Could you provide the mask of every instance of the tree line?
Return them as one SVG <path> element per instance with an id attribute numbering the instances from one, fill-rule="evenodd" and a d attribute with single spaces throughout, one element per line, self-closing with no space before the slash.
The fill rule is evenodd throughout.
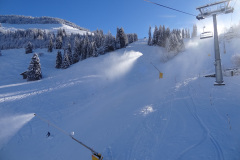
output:
<path id="1" fill-rule="evenodd" d="M 61 68 L 66 69 L 71 65 L 80 61 L 86 59 L 90 57 L 97 57 L 104 54 L 108 52 L 114 51 L 114 50 L 126 47 L 129 44 L 134 42 L 138 40 L 137 34 L 125 34 L 124 29 L 122 28 L 117 28 L 117 33 L 115 38 L 109 31 L 105 36 L 102 30 L 97 30 L 94 32 L 88 32 L 84 35 L 76 34 L 67 35 L 64 29 L 59 29 L 56 34 L 39 34 L 39 32 L 32 32 L 35 33 L 32 37 L 32 39 L 37 39 L 42 36 L 46 38 L 39 38 L 41 39 L 45 39 L 44 44 L 48 51 L 48 52 L 52 52 L 54 48 L 58 50 L 56 58 L 56 68 Z M 32 53 L 35 45 L 36 49 L 36 44 L 33 45 L 30 40 L 25 47 L 25 54 Z M 25 36 L 28 37 L 30 36 Z"/>
<path id="2" fill-rule="evenodd" d="M 165 28 L 164 24 L 162 27 L 160 24 L 159 29 L 156 25 L 153 32 L 153 36 L 151 35 L 152 33 L 151 25 L 149 28 L 148 36 L 149 35 L 148 41 L 148 45 L 158 45 L 158 46 L 166 48 L 167 51 L 170 52 L 180 52 L 183 48 L 184 50 L 184 44 L 183 37 L 187 37 L 189 36 L 188 31 L 186 32 L 183 31 L 185 30 L 173 29 L 171 32 L 170 28 Z M 182 34 L 183 33 L 185 34 Z"/>

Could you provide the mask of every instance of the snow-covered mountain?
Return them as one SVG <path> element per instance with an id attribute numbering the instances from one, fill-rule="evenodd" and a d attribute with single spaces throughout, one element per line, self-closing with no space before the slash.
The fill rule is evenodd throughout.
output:
<path id="1" fill-rule="evenodd" d="M 240 129 L 239 125 L 240 119 L 240 97 L 239 93 L 240 87 L 239 83 L 240 79 L 239 73 L 235 69 L 235 76 L 224 75 L 225 86 L 213 86 L 215 78 L 205 78 L 204 75 L 214 73 L 213 39 L 202 40 L 194 39 L 185 41 L 186 50 L 167 62 L 160 61 L 165 55 L 165 49 L 146 45 L 148 40 L 141 40 L 132 44 L 127 47 L 96 58 L 89 58 L 64 70 L 55 69 L 56 50 L 52 53 L 48 53 L 46 49 L 38 49 L 34 51 L 45 53 L 40 59 L 43 75 L 42 81 L 26 82 L 19 74 L 27 69 L 33 54 L 25 54 L 23 49 L 2 50 L 3 56 L 0 57 L 0 155 L 0 159 L 7 160 L 15 160 L 19 159 L 26 160 L 61 159 L 91 159 L 91 152 L 74 141 L 71 138 L 50 125 L 33 116 L 33 112 L 48 120 L 69 133 L 75 131 L 74 137 L 80 140 L 102 154 L 105 160 L 150 160 L 157 159 L 184 160 L 188 159 L 195 160 L 231 160 L 240 158 Z M 234 68 L 231 59 L 232 55 L 239 53 L 240 47 L 240 38 L 233 38 L 225 42 L 226 53 L 223 52 L 224 42 L 220 42 L 221 55 L 223 68 Z M 159 72 L 156 67 L 163 73 L 163 78 L 159 80 Z M 45 137 L 48 131 L 52 134 L 49 138 Z"/>
<path id="2" fill-rule="evenodd" d="M 67 32 L 66 33 L 70 35 L 72 33 L 77 34 L 86 34 L 86 32 L 90 32 L 89 30 L 79 26 L 73 23 L 59 18 L 45 17 L 34 17 L 28 16 L 10 15 L 0 15 L 0 22 L 2 27 L 0 27 L 0 30 L 3 31 L 13 31 L 21 29 L 21 30 L 30 29 L 39 29 L 47 31 L 56 33 L 59 28 L 63 29 Z"/>

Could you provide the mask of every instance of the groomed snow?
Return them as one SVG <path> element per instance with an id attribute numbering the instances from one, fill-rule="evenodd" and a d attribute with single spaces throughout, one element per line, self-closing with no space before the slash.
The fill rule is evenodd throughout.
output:
<path id="1" fill-rule="evenodd" d="M 215 78 L 206 78 L 202 75 L 214 73 L 213 39 L 199 40 L 200 39 L 186 40 L 186 50 L 167 62 L 161 61 L 165 49 L 147 46 L 147 40 L 141 40 L 130 45 L 126 48 L 95 58 L 90 58 L 76 64 L 65 70 L 54 69 L 56 53 L 48 53 L 44 49 L 35 51 L 45 53 L 40 57 L 43 75 L 43 80 L 32 82 L 26 82 L 19 74 L 27 69 L 33 54 L 25 54 L 24 49 L 8 50 L 3 50 L 0 59 L 0 71 L 1 75 L 0 88 L 0 117 L 5 116 L 10 117 L 16 115 L 35 113 L 45 118 L 70 133 L 74 131 L 74 137 L 80 140 L 102 154 L 105 160 L 151 160 L 155 159 L 184 160 L 236 160 L 240 158 L 240 129 L 239 125 L 240 117 L 240 97 L 239 93 L 240 87 L 240 76 L 224 77 L 225 86 L 213 86 Z M 35 117 L 27 123 L 15 134 L 8 137 L 8 141 L 0 142 L 0 159 L 7 160 L 15 160 L 72 159 L 91 159 L 91 152 L 74 141 L 69 137 L 43 122 L 39 118 Z M 224 68 L 232 67 L 231 56 L 240 50 L 239 39 L 233 39 L 226 43 L 227 54 L 220 52 Z M 163 79 L 159 79 L 159 74 L 152 64 L 156 66 L 163 74 Z M 11 135 L 11 125 L 3 131 Z M 46 138 L 47 131 L 51 132 L 51 137 Z M 222 52 L 223 41 L 220 46 Z"/>

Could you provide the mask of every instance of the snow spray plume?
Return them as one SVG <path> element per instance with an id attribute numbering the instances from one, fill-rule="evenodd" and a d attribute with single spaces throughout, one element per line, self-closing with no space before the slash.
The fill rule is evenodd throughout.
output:
<path id="1" fill-rule="evenodd" d="M 13 136 L 28 122 L 34 117 L 34 114 L 32 113 L 30 114 L 18 115 L 10 116 L 2 118 L 0 118 L 0 150 L 4 144 Z"/>
<path id="2" fill-rule="evenodd" d="M 103 72 L 102 74 L 106 76 L 108 79 L 113 80 L 120 77 L 124 75 L 133 67 L 134 63 L 139 57 L 143 55 L 142 53 L 134 51 L 125 51 L 123 55 L 114 55 L 110 56 L 104 60 L 104 61 L 101 68 L 102 68 Z"/>

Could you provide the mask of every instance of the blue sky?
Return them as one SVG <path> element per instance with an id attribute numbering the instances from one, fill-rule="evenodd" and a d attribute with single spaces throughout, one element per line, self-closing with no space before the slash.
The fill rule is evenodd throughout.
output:
<path id="1" fill-rule="evenodd" d="M 63 0 L 43 0 L 39 1 L 27 0 L 0 0 L 0 15 L 23 15 L 36 17 L 45 16 L 56 17 L 68 20 L 82 27 L 89 29 L 93 31 L 97 29 L 103 29 L 104 33 L 106 33 L 110 30 L 113 35 L 116 35 L 116 27 L 123 27 L 126 33 L 137 33 L 140 38 L 147 36 L 149 25 L 151 25 L 153 29 L 155 25 L 163 25 L 173 28 L 188 28 L 192 29 L 193 24 L 195 23 L 199 24 L 199 30 L 201 30 L 202 25 L 212 26 L 212 20 L 210 19 L 199 22 L 195 17 L 180 13 L 148 3 L 143 0 L 67 0 L 69 1 Z M 215 1 L 212 0 L 152 0 L 152 1 L 194 14 L 195 15 L 199 13 L 195 8 Z M 239 19 L 237 16 L 240 13 L 238 8 L 240 2 L 237 2 L 234 14 L 218 17 L 220 28 L 223 24 L 238 23 Z M 232 2 L 235 3 L 235 0 Z"/>

